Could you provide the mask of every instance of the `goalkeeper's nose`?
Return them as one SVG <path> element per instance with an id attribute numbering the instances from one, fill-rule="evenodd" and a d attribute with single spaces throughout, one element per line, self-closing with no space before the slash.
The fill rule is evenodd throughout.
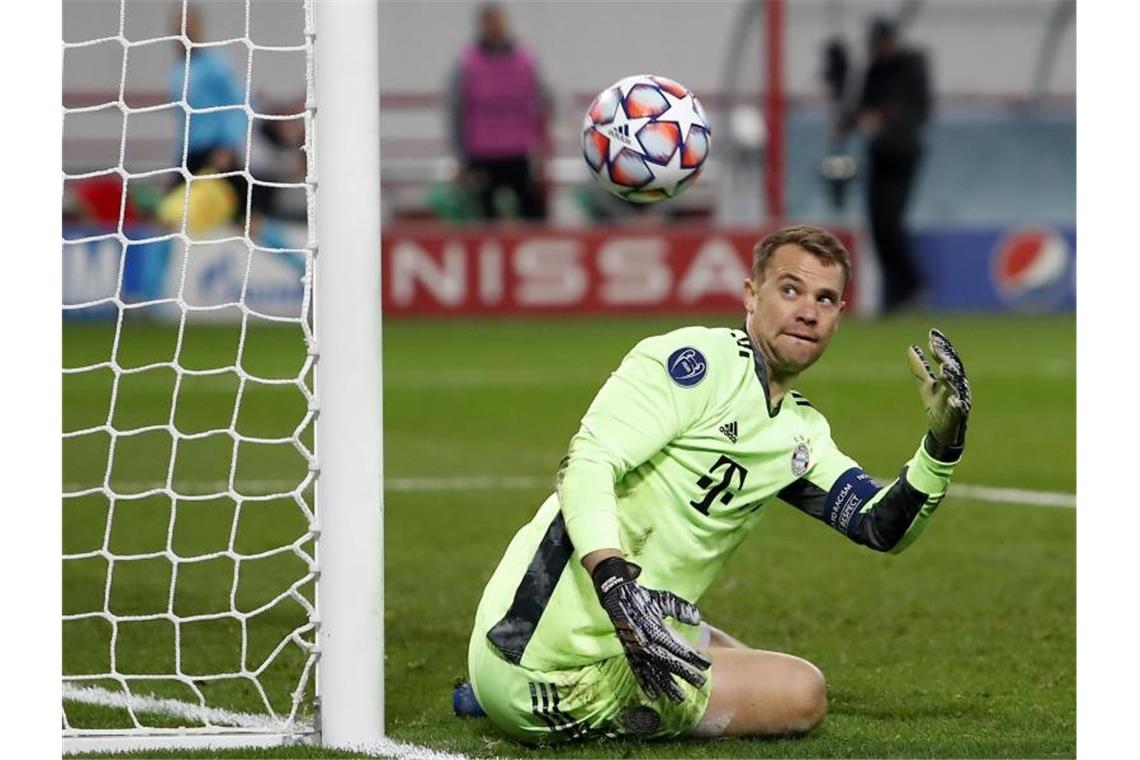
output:
<path id="1" fill-rule="evenodd" d="M 795 317 L 797 322 L 806 326 L 813 327 L 817 325 L 819 321 L 819 307 L 814 298 L 805 298 L 800 300 L 797 306 Z"/>

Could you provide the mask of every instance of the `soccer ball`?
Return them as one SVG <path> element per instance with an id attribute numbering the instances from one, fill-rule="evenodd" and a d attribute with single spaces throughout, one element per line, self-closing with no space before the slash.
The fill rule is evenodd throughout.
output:
<path id="1" fill-rule="evenodd" d="M 582 133 L 583 154 L 594 176 L 607 190 L 624 199 L 639 203 L 651 203 L 676 196 L 695 181 L 709 153 L 710 131 L 703 107 L 692 92 L 675 81 L 657 75 L 637 75 L 624 78 L 607 88 L 593 100 L 585 116 Z"/>

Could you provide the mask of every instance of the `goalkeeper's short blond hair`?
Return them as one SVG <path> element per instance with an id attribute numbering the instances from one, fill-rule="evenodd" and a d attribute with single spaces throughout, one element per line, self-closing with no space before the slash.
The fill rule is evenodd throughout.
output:
<path id="1" fill-rule="evenodd" d="M 752 276 L 754 280 L 762 280 L 768 262 L 779 247 L 788 244 L 796 245 L 825 262 L 836 264 L 842 268 L 844 285 L 850 278 L 850 255 L 841 241 L 832 233 L 822 228 L 809 225 L 795 225 L 782 228 L 767 235 L 756 245 L 753 251 Z"/>

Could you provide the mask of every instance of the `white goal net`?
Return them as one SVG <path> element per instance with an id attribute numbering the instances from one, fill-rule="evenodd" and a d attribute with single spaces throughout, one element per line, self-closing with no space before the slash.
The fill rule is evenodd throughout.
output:
<path id="1" fill-rule="evenodd" d="M 326 450 L 317 458 L 318 416 L 338 410 L 321 409 L 317 386 L 334 387 L 319 365 L 336 364 L 336 351 L 318 351 L 317 267 L 316 78 L 317 3 L 276 1 L 143 3 L 66 1 L 64 5 L 63 446 L 63 733 L 67 749 L 171 745 L 272 744 L 319 737 L 318 670 L 333 653 L 321 649 L 322 626 L 339 614 L 317 599 L 337 597 L 316 583 L 328 569 L 317 560 L 325 507 Z M 378 260 L 373 283 L 377 297 L 356 307 L 376 324 L 374 358 L 378 378 Z M 372 517 L 379 521 L 379 463 L 374 471 Z M 381 647 L 373 622 L 359 625 Z M 372 256 L 378 256 L 378 200 Z M 379 446 L 379 416 L 370 419 Z"/>

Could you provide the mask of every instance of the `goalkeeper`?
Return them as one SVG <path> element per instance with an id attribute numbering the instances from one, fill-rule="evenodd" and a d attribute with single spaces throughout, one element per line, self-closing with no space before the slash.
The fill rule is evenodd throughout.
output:
<path id="1" fill-rule="evenodd" d="M 947 337 L 931 329 L 928 355 L 916 344 L 906 351 L 926 412 L 928 429 L 894 482 L 881 487 L 835 446 L 825 418 L 791 384 L 822 355 L 839 323 L 850 258 L 839 240 L 822 229 L 799 225 L 776 231 L 757 244 L 751 275 L 742 289 L 747 318 L 742 329 L 690 327 L 642 340 L 625 358 L 591 403 L 558 471 L 557 489 L 513 539 L 482 595 L 469 645 L 469 673 L 477 702 L 499 728 L 523 742 L 542 743 L 596 736 L 760 736 L 804 733 L 820 723 L 826 714 L 826 685 L 818 668 L 797 656 L 753 649 L 701 621 L 696 604 L 771 502 L 780 498 L 859 543 L 881 552 L 899 552 L 916 539 L 944 496 L 952 470 L 961 457 L 971 396 L 962 363 Z"/>

